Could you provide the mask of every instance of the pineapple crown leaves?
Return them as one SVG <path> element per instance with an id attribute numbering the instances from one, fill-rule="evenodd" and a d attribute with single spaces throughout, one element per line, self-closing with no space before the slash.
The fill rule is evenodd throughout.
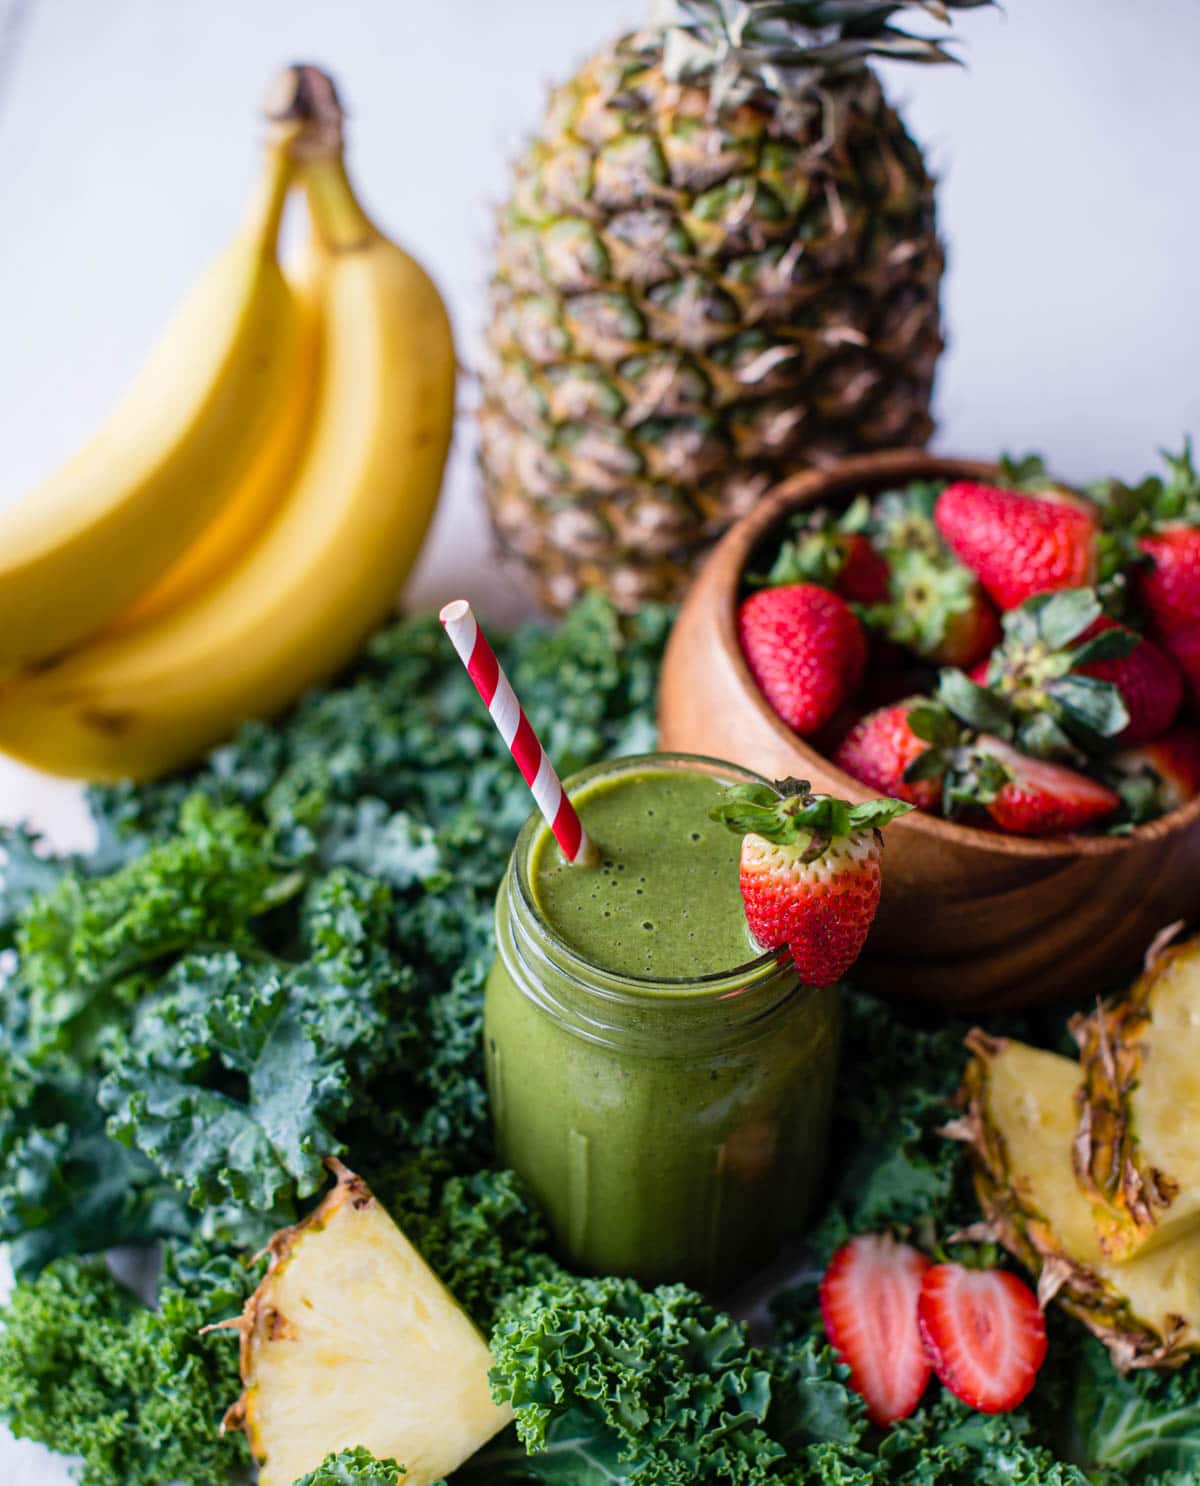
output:
<path id="1" fill-rule="evenodd" d="M 761 87 L 784 97 L 802 92 L 820 76 L 860 69 L 871 56 L 927 63 L 955 63 L 958 59 L 947 49 L 945 36 L 922 36 L 890 24 L 893 16 L 916 9 L 948 25 L 951 11 L 991 5 L 995 0 L 651 0 L 651 25 L 664 33 L 663 69 L 673 81 L 692 81 L 708 75 L 714 107 L 740 103 Z"/>
<path id="2" fill-rule="evenodd" d="M 1012 741 L 1024 751 L 1041 758 L 1077 758 L 1079 754 L 1096 755 L 1129 724 L 1129 713 L 1118 689 L 1112 683 L 1078 673 L 1085 664 L 1127 656 L 1139 644 L 1139 636 L 1122 628 L 1109 628 L 1086 639 L 1087 632 L 1105 612 L 1095 588 L 1080 588 L 1035 596 L 1003 617 L 1004 641 L 991 658 L 985 686 L 979 686 L 958 670 L 942 671 L 936 698 L 970 728 Z"/>
<path id="3" fill-rule="evenodd" d="M 832 796 L 813 793 L 808 781 L 790 778 L 770 784 L 747 784 L 730 787 L 708 815 L 738 835 L 753 833 L 776 845 L 804 845 L 801 860 L 806 863 L 818 860 L 835 840 L 866 831 L 879 830 L 895 818 L 908 812 L 914 807 L 895 799 L 878 798 L 854 804 Z"/>

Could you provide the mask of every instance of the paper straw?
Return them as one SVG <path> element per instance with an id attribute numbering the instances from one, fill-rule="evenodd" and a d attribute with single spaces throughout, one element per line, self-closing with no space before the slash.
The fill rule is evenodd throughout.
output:
<path id="1" fill-rule="evenodd" d="M 479 627 L 468 602 L 460 599 L 444 605 L 438 616 L 529 788 L 539 809 L 555 837 L 567 861 L 575 865 L 594 865 L 599 857 L 562 786 L 556 772 L 485 635 Z"/>

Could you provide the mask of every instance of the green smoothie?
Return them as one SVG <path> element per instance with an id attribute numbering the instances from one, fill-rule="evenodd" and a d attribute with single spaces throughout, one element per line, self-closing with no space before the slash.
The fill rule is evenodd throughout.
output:
<path id="1" fill-rule="evenodd" d="M 707 818 L 709 808 L 726 785 L 755 778 L 732 766 L 682 755 L 657 755 L 598 766 L 565 783 L 603 862 L 596 868 L 568 866 L 539 818 L 523 829 L 496 904 L 497 954 L 486 989 L 484 1034 L 490 1097 L 501 1158 L 521 1174 L 546 1212 L 563 1258 L 576 1269 L 636 1276 L 645 1284 L 680 1280 L 710 1290 L 724 1289 L 773 1256 L 783 1236 L 801 1227 L 823 1164 L 837 1051 L 837 992 L 801 987 L 789 956 L 761 954 L 748 936 L 738 884 L 739 839 Z"/>
<path id="2" fill-rule="evenodd" d="M 530 869 L 536 905 L 547 922 L 578 953 L 610 972 L 656 980 L 684 980 L 729 971 L 762 953 L 749 935 L 738 885 L 740 838 L 707 817 L 725 786 L 707 773 L 650 767 L 595 779 L 571 796 L 587 832 L 602 857 L 600 869 L 580 869 L 567 863 L 548 829 L 538 833 Z"/>

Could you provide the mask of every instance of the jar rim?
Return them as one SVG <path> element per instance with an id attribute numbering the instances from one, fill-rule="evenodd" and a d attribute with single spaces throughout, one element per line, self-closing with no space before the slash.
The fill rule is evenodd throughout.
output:
<path id="1" fill-rule="evenodd" d="M 533 845 L 541 830 L 548 830 L 539 812 L 534 810 L 519 831 L 513 855 L 513 877 L 522 910 L 528 913 L 553 950 L 555 959 L 578 978 L 594 982 L 599 976 L 605 984 L 600 993 L 614 998 L 629 997 L 644 1001 L 668 1000 L 677 1001 L 715 1000 L 747 991 L 753 982 L 778 973 L 787 950 L 768 950 L 737 966 L 702 976 L 679 977 L 639 976 L 601 966 L 574 947 L 550 923 L 536 901 L 528 871 Z M 562 781 L 568 793 L 590 781 L 644 768 L 690 768 L 737 783 L 769 784 L 769 780 L 749 769 L 711 756 L 683 752 L 663 751 L 607 759 L 584 768 Z"/>

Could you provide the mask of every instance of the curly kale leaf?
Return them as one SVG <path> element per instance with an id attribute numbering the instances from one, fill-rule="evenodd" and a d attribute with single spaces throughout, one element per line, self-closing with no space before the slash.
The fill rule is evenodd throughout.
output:
<path id="1" fill-rule="evenodd" d="M 387 919 L 387 887 L 340 868 L 312 888 L 302 918 L 310 958 L 299 965 L 255 959 L 233 950 L 184 958 L 165 979 L 165 990 L 140 1006 L 126 1046 L 99 1090 L 113 1135 L 139 1149 L 186 1192 L 192 1205 L 207 1210 L 206 1223 L 219 1231 L 230 1203 L 282 1222 L 295 1214 L 295 1201 L 312 1195 L 324 1182 L 323 1158 L 346 1149 L 335 1132 L 352 1110 L 356 1080 L 369 1075 L 405 1039 L 410 978 L 371 944 Z"/>
<path id="2" fill-rule="evenodd" d="M 0 1315 L 0 1412 L 15 1435 L 39 1441 L 62 1453 L 82 1456 L 81 1486 L 160 1486 L 175 1479 L 187 1486 L 228 1486 L 238 1468 L 249 1464 L 242 1437 L 220 1435 L 220 1419 L 239 1386 L 236 1346 L 227 1335 L 199 1336 L 201 1327 L 237 1313 L 254 1283 L 254 1275 L 231 1260 L 191 1253 L 184 1262 L 190 1266 L 191 1285 L 180 1284 L 178 1271 L 169 1274 L 156 1311 L 145 1308 L 114 1280 L 100 1260 L 61 1259 L 49 1266 L 35 1281 L 19 1283 Z"/>
<path id="3" fill-rule="evenodd" d="M 1132 1481 L 1145 1486 L 1176 1480 L 1192 1482 L 1200 1478 L 1200 1368 L 1192 1365 L 1164 1375 L 1148 1371 L 1122 1377 L 1115 1372 L 1105 1348 L 1091 1338 L 1076 1348 L 1072 1455 L 1081 1461 L 1094 1481 L 1102 1483 Z"/>
<path id="4" fill-rule="evenodd" d="M 696 1479 L 750 1485 L 778 1477 L 788 1452 L 770 1425 L 773 1378 L 769 1363 L 748 1342 L 745 1328 L 682 1286 L 665 1286 L 648 1293 L 627 1279 L 564 1279 L 521 1290 L 501 1311 L 491 1336 L 493 1396 L 515 1408 L 518 1436 L 531 1454 L 529 1468 L 541 1475 L 542 1453 L 567 1437 L 600 1436 L 603 1457 L 621 1467 L 613 1478 L 640 1486 L 693 1483 Z M 544 1479 L 568 1479 L 554 1466 Z"/>
<path id="5" fill-rule="evenodd" d="M 297 1479 L 293 1486 L 395 1486 L 405 1473 L 403 1466 L 391 1459 L 377 1459 L 365 1447 L 359 1446 L 328 1455 L 318 1468 Z"/>
<path id="6" fill-rule="evenodd" d="M 1029 1420 L 1019 1414 L 984 1415 L 971 1410 L 944 1391 L 937 1393 L 932 1402 L 907 1419 L 894 1424 L 877 1446 L 876 1455 L 887 1481 L 925 1486 L 953 1486 L 968 1480 L 978 1486 L 1088 1486 L 1088 1478 L 1075 1466 L 1058 1459 L 1046 1444 L 1035 1440 Z"/>
<path id="7" fill-rule="evenodd" d="M 32 1059 L 65 1052 L 86 1058 L 97 1029 L 121 1017 L 119 1008 L 140 990 L 127 979 L 139 970 L 198 943 L 247 943 L 250 923 L 294 894 L 303 884 L 296 872 L 279 868 L 268 836 L 242 809 L 215 809 L 201 795 L 184 801 L 176 833 L 110 874 L 92 879 L 73 871 L 27 905 L 17 925 L 18 982 L 26 994 L 21 1040 Z"/>
<path id="8" fill-rule="evenodd" d="M 193 1225 L 179 1196 L 144 1155 L 125 1148 L 106 1133 L 92 1082 L 46 1081 L 31 1090 L 26 1101 L 0 1111 L 0 1239 L 9 1240 L 9 1258 L 17 1276 L 31 1277 L 53 1259 L 69 1253 L 95 1253 L 120 1244 L 145 1244 L 159 1238 L 187 1236 Z"/>

